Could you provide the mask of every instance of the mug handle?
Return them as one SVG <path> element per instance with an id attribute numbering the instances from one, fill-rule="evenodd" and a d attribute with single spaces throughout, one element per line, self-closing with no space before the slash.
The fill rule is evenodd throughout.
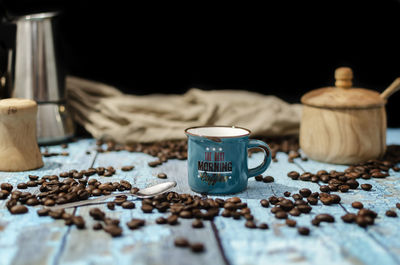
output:
<path id="1" fill-rule="evenodd" d="M 272 153 L 268 145 L 264 142 L 259 140 L 251 139 L 250 141 L 249 139 L 248 149 L 253 148 L 258 148 L 263 150 L 264 154 L 264 159 L 262 163 L 258 166 L 249 170 L 248 178 L 254 177 L 263 173 L 269 166 L 271 162 L 272 158 Z"/>

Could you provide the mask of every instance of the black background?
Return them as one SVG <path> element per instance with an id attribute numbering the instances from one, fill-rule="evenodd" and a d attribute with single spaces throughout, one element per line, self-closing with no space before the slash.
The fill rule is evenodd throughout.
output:
<path id="1" fill-rule="evenodd" d="M 383 91 L 400 73 L 400 1 L 343 1 L 295 2 L 283 1 L 273 4 L 266 1 L 259 5 L 254 3 L 244 4 L 191 2 L 187 4 L 163 5 L 154 2 L 144 6 L 131 1 L 116 0 L 107 2 L 87 1 L 22 1 L 3 1 L 2 7 L 8 17 L 25 13 L 57 9 L 62 11 L 58 21 L 63 65 L 69 74 L 108 83 L 128 93 L 136 94 L 163 93 L 183 93 L 192 87 L 207 89 L 242 89 L 276 95 L 290 102 L 299 102 L 301 95 L 310 90 L 334 84 L 333 73 L 337 66 L 351 66 L 355 76 L 353 85 Z M 399 127 L 400 92 L 391 97 L 387 106 L 389 126 Z"/>

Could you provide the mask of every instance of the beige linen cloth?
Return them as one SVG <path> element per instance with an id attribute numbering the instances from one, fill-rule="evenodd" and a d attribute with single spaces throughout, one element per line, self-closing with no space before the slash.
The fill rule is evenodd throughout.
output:
<path id="1" fill-rule="evenodd" d="M 225 90 L 206 91 L 194 88 L 182 95 L 168 95 L 156 94 L 141 96 L 123 94 L 116 88 L 100 83 L 75 77 L 67 77 L 66 84 L 68 103 L 74 118 L 81 125 L 97 139 L 114 140 L 120 143 L 143 142 L 150 142 L 164 140 L 185 138 L 184 129 L 194 126 L 211 125 L 233 125 L 247 128 L 252 131 L 252 136 L 277 136 L 294 134 L 298 133 L 301 110 L 300 104 L 289 104 L 274 96 L 268 96 L 247 91 Z"/>

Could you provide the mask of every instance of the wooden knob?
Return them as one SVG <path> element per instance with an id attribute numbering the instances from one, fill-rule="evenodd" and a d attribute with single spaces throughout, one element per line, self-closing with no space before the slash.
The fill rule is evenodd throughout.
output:
<path id="1" fill-rule="evenodd" d="M 36 102 L 28 99 L 7 98 L 0 101 L 0 171 L 23 171 L 35 169 L 42 167 L 43 165 L 42 157 L 36 139 L 36 124 L 37 106 Z"/>
<path id="2" fill-rule="evenodd" d="M 353 75 L 352 69 L 348 67 L 340 67 L 335 70 L 335 86 L 341 88 L 348 88 L 352 87 L 352 83 Z"/>

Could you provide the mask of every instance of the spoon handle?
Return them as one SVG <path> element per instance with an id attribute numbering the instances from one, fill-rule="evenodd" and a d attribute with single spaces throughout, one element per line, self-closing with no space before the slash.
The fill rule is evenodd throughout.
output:
<path id="1" fill-rule="evenodd" d="M 129 192 L 125 192 L 121 193 L 118 193 L 102 196 L 95 199 L 85 200 L 68 203 L 54 206 L 44 207 L 51 210 L 63 209 L 87 205 L 96 204 L 103 201 L 107 200 L 107 199 L 123 195 L 129 195 L 133 196 L 138 197 L 138 196 Z"/>
<path id="2" fill-rule="evenodd" d="M 400 90 L 400 77 L 397 77 L 394 82 L 386 89 L 380 94 L 380 97 L 385 100 L 387 100 L 391 95 L 399 90 Z"/>

